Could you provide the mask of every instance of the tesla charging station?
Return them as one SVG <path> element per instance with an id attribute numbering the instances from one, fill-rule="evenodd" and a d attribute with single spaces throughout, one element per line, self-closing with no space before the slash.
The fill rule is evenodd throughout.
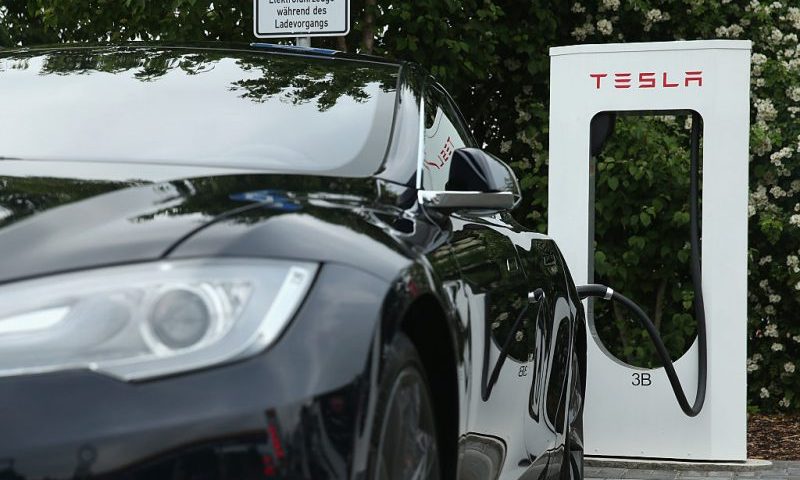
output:
<path id="1" fill-rule="evenodd" d="M 594 172 L 590 149 L 590 124 L 596 115 L 605 112 L 644 112 L 655 115 L 678 111 L 695 112 L 702 118 L 702 214 L 701 271 L 707 333 L 707 395 L 701 412 L 692 418 L 680 410 L 663 368 L 649 370 L 630 366 L 610 354 L 595 333 L 591 310 L 587 307 L 588 363 L 584 420 L 585 454 L 594 456 L 724 461 L 746 461 L 747 215 L 748 196 L 750 41 L 685 41 L 679 42 L 567 46 L 551 48 L 549 206 L 549 235 L 559 243 L 577 285 L 593 283 L 594 245 Z M 694 398 L 698 377 L 698 341 L 674 365 L 688 397 Z"/>

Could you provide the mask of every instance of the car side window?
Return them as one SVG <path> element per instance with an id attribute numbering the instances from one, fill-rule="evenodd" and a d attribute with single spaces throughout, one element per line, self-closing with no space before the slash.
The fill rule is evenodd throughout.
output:
<path id="1" fill-rule="evenodd" d="M 463 124 L 456 108 L 449 97 L 439 85 L 429 83 L 425 94 L 425 110 L 424 159 L 422 185 L 424 190 L 445 191 L 450 171 L 450 161 L 455 150 L 472 144 L 471 136 Z"/>

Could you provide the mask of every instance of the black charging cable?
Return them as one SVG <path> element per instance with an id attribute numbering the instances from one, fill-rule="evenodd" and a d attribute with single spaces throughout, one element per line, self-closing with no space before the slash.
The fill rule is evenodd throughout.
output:
<path id="1" fill-rule="evenodd" d="M 693 114 L 691 138 L 690 195 L 690 237 L 691 251 L 690 266 L 694 292 L 694 308 L 697 325 L 698 353 L 698 375 L 696 395 L 694 403 L 690 405 L 675 370 L 670 356 L 654 324 L 643 310 L 633 301 L 606 286 L 594 284 L 577 287 L 578 294 L 582 300 L 589 297 L 596 297 L 619 302 L 634 313 L 648 333 L 664 368 L 676 398 L 686 416 L 695 417 L 700 413 L 705 402 L 707 383 L 707 338 L 705 310 L 702 289 L 702 280 L 700 254 L 699 195 L 699 168 L 700 136 L 702 121 L 698 114 Z"/>
<path id="2" fill-rule="evenodd" d="M 512 327 L 503 344 L 497 361 L 487 381 L 486 376 L 488 370 L 490 334 L 485 335 L 486 348 L 484 350 L 483 374 L 484 380 L 482 384 L 482 397 L 483 401 L 487 401 L 491 394 L 491 392 L 499 377 L 499 374 L 509 353 L 510 348 L 517 331 L 519 330 L 526 315 L 529 305 L 536 303 L 540 305 L 537 311 L 537 318 L 541 311 L 541 306 L 545 298 L 545 293 L 540 287 L 528 294 L 528 300 L 519 313 Z"/>

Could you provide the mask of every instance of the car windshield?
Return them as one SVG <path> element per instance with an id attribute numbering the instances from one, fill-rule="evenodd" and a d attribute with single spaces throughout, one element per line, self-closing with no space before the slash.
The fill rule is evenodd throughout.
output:
<path id="1" fill-rule="evenodd" d="M 40 160 L 71 160 L 105 162 L 126 162 L 233 167 L 282 172 L 308 172 L 358 176 L 368 175 L 380 169 L 390 138 L 399 66 L 329 58 L 317 58 L 246 51 L 139 48 L 80 48 L 44 51 L 19 51 L 0 54 L 0 157 Z"/>

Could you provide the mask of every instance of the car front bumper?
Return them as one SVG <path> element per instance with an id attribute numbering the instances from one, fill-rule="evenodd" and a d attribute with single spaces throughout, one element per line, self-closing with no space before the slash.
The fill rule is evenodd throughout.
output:
<path id="1" fill-rule="evenodd" d="M 128 383 L 87 371 L 72 371 L 0 379 L 0 478 L 17 479 L 106 478 L 154 479 L 347 478 L 361 456 L 358 451 L 367 448 L 362 421 L 368 400 L 374 341 L 388 285 L 375 277 L 348 267 L 324 264 L 311 292 L 282 338 L 265 352 L 245 361 L 147 382 Z"/>

